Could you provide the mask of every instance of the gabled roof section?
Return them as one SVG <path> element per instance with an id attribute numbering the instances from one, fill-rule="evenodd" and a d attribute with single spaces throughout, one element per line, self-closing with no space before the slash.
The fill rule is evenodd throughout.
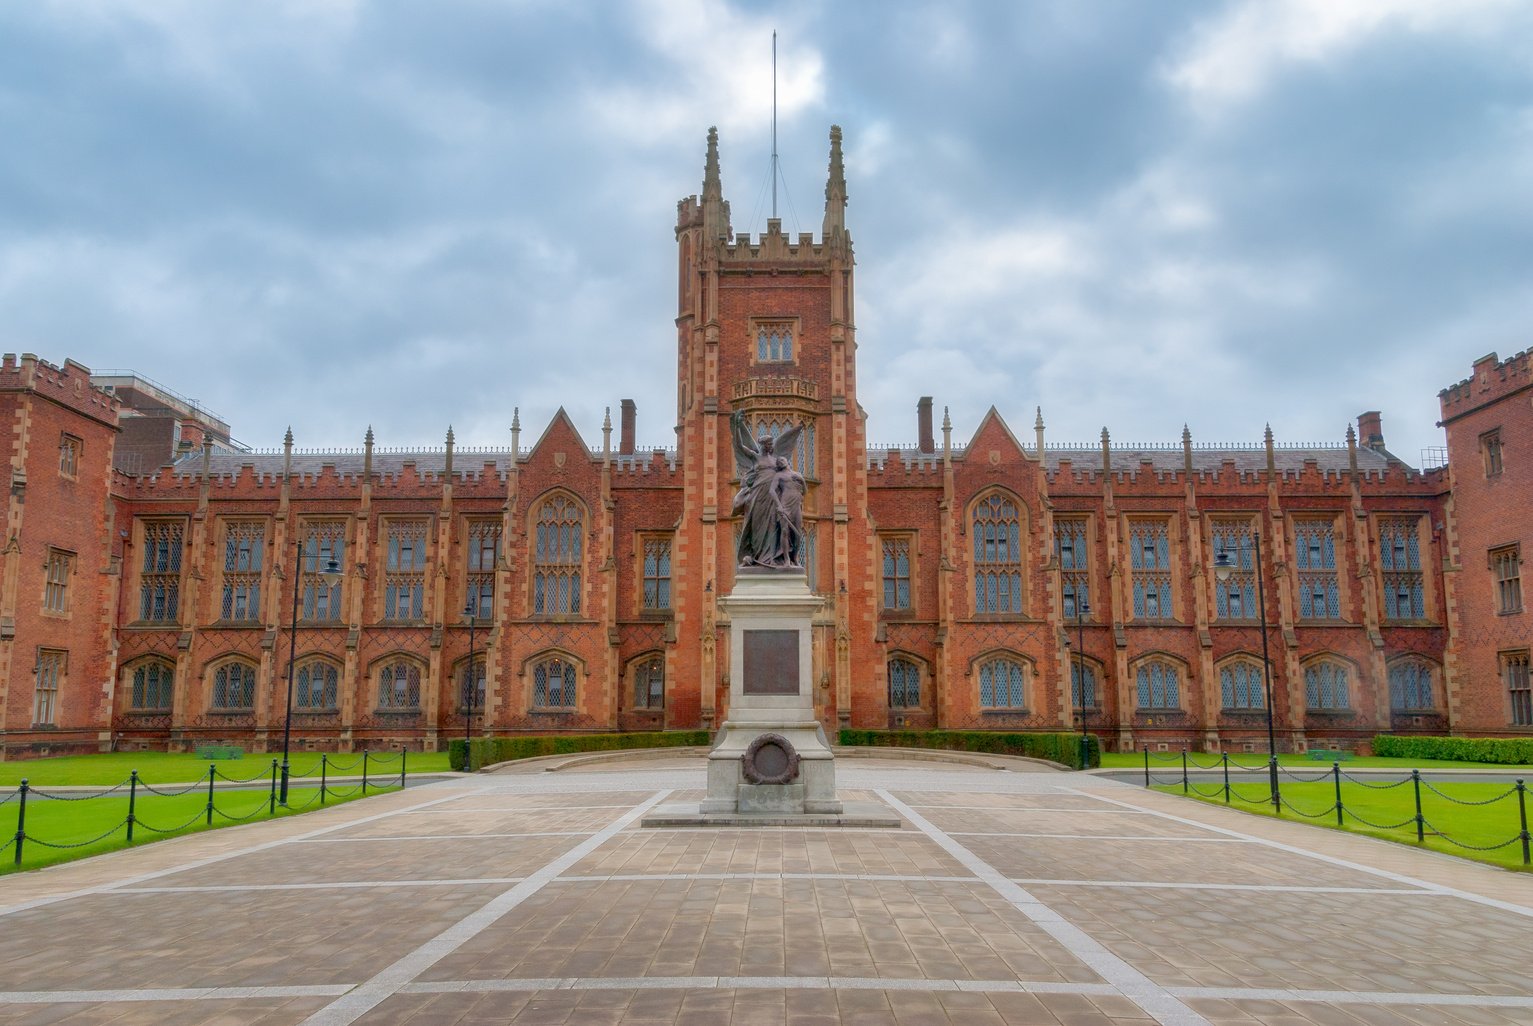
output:
<path id="1" fill-rule="evenodd" d="M 993 404 L 981 419 L 964 451 L 974 450 L 982 438 L 988 434 L 993 441 L 1005 440 L 1018 454 L 1033 460 L 1036 456 L 1029 452 L 1017 439 Z"/>
<path id="2" fill-rule="evenodd" d="M 553 416 L 542 434 L 521 461 L 525 462 L 536 457 L 545 445 L 554 446 L 562 444 L 577 449 L 588 461 L 595 458 L 592 451 L 584 442 L 578 430 L 562 405 Z"/>

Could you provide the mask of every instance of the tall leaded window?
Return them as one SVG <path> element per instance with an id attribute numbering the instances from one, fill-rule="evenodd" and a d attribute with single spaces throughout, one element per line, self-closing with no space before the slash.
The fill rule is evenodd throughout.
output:
<path id="1" fill-rule="evenodd" d="M 653 611 L 671 609 L 671 537 L 652 536 L 642 538 L 642 597 L 643 609 Z"/>
<path id="2" fill-rule="evenodd" d="M 59 650 L 40 649 L 37 656 L 36 685 L 34 702 L 33 725 L 50 726 L 56 725 L 57 704 L 61 681 L 64 677 L 67 664 L 67 653 Z"/>
<path id="3" fill-rule="evenodd" d="M 62 434 L 60 439 L 59 460 L 59 471 L 61 476 L 72 479 L 76 478 L 78 473 L 79 456 L 83 446 L 82 439 L 68 434 Z"/>
<path id="4" fill-rule="evenodd" d="M 265 532 L 264 523 L 249 521 L 234 521 L 226 524 L 223 569 L 223 586 L 220 619 L 227 621 L 254 621 L 260 619 L 260 592 Z"/>
<path id="5" fill-rule="evenodd" d="M 1172 582 L 1168 528 L 1167 522 L 1163 520 L 1131 521 L 1129 533 L 1134 612 L 1135 619 L 1170 619 L 1173 615 Z"/>
<path id="6" fill-rule="evenodd" d="M 417 620 L 424 617 L 424 595 L 427 535 L 427 522 L 423 520 L 396 520 L 388 522 L 386 534 L 387 542 L 385 573 L 385 618 L 392 620 Z"/>
<path id="7" fill-rule="evenodd" d="M 979 501 L 974 507 L 972 525 L 974 556 L 974 588 L 976 613 L 1018 613 L 1022 612 L 1020 520 L 1017 508 L 1011 498 L 998 494 L 993 494 Z"/>
<path id="8" fill-rule="evenodd" d="M 664 708 L 664 658 L 659 654 L 642 659 L 635 664 L 633 672 L 633 709 L 660 710 Z"/>
<path id="9" fill-rule="evenodd" d="M 129 708 L 136 712 L 166 712 L 173 707 L 174 669 L 171 664 L 156 659 L 139 665 L 132 669 Z"/>
<path id="10" fill-rule="evenodd" d="M 563 495 L 554 495 L 543 502 L 539 509 L 534 529 L 533 612 L 540 615 L 557 614 L 578 614 L 581 610 L 582 559 L 584 530 L 582 512 L 573 499 Z"/>
<path id="11" fill-rule="evenodd" d="M 1490 551 L 1490 560 L 1496 591 L 1497 613 L 1514 613 L 1522 610 L 1522 596 L 1520 582 L 1520 545 L 1513 545 Z"/>
<path id="12" fill-rule="evenodd" d="M 255 702 L 256 676 L 257 669 L 253 664 L 237 661 L 222 663 L 214 672 L 212 707 L 215 711 L 245 711 L 253 709 Z"/>
<path id="13" fill-rule="evenodd" d="M 1071 664 L 1071 696 L 1072 706 L 1077 709 L 1083 708 L 1090 709 L 1099 705 L 1097 673 L 1095 667 L 1079 657 L 1074 657 Z"/>
<path id="14" fill-rule="evenodd" d="M 883 608 L 887 610 L 911 610 L 911 538 L 907 535 L 885 536 L 880 539 L 882 556 Z"/>
<path id="15" fill-rule="evenodd" d="M 1530 673 L 1530 654 L 1528 650 L 1501 653 L 1499 658 L 1502 678 L 1508 691 L 1511 726 L 1533 726 L 1533 677 Z"/>
<path id="16" fill-rule="evenodd" d="M 1319 660 L 1304 668 L 1307 708 L 1314 710 L 1350 710 L 1349 675 L 1347 666 L 1333 660 Z"/>
<path id="17" fill-rule="evenodd" d="M 63 550 L 49 548 L 45 569 L 45 587 L 43 605 L 45 611 L 53 613 L 67 613 L 69 609 L 68 597 L 70 577 L 74 558 L 73 554 Z"/>
<path id="18" fill-rule="evenodd" d="M 550 657 L 536 663 L 533 669 L 533 706 L 542 709 L 573 709 L 576 704 L 577 669 L 572 662 L 562 657 Z"/>
<path id="19" fill-rule="evenodd" d="M 1151 659 L 1139 664 L 1136 673 L 1137 704 L 1140 709 L 1173 710 L 1180 708 L 1179 679 L 1179 669 L 1173 664 L 1163 659 Z"/>
<path id="20" fill-rule="evenodd" d="M 484 711 L 486 701 L 486 660 L 484 655 L 475 655 L 471 658 L 464 660 L 460 663 L 457 676 L 458 684 L 458 698 L 460 709 Z"/>
<path id="21" fill-rule="evenodd" d="M 500 519 L 469 520 L 467 531 L 466 606 L 476 618 L 492 618 L 494 614 L 495 583 L 502 527 Z"/>
<path id="22" fill-rule="evenodd" d="M 817 546 L 817 524 L 812 521 L 806 520 L 804 524 L 804 535 L 803 564 L 807 585 L 811 591 L 818 591 L 817 574 L 818 569 Z"/>
<path id="23" fill-rule="evenodd" d="M 1334 521 L 1329 518 L 1296 520 L 1294 525 L 1295 559 L 1298 582 L 1299 616 L 1308 619 L 1340 619 L 1340 611 Z"/>
<path id="24" fill-rule="evenodd" d="M 1435 708 L 1432 668 L 1424 662 L 1416 659 L 1406 659 L 1391 664 L 1388 670 L 1391 704 L 1391 709 L 1398 712 L 1429 711 Z"/>
<path id="25" fill-rule="evenodd" d="M 1384 607 L 1385 618 L 1396 620 L 1424 619 L 1424 587 L 1419 545 L 1418 524 L 1416 518 L 1382 519 L 1379 527 Z"/>
<path id="26" fill-rule="evenodd" d="M 1027 711 L 1026 694 L 1027 670 L 1021 661 L 1007 657 L 996 657 L 981 663 L 979 667 L 980 706 L 989 709 L 1004 709 L 1016 711 Z"/>
<path id="27" fill-rule="evenodd" d="M 894 658 L 889 661 L 888 666 L 889 704 L 890 708 L 914 708 L 920 706 L 920 668 L 915 662 L 902 658 Z"/>
<path id="28" fill-rule="evenodd" d="M 1503 471 L 1502 450 L 1502 443 L 1499 429 L 1484 433 L 1480 438 L 1481 450 L 1484 467 L 1485 476 L 1490 477 L 1499 476 Z"/>
<path id="29" fill-rule="evenodd" d="M 758 322 L 756 326 L 756 342 L 757 362 L 791 362 L 794 358 L 793 324 L 785 322 L 774 322 L 768 323 Z"/>
<path id="30" fill-rule="evenodd" d="M 815 478 L 815 422 L 813 418 L 799 418 L 762 416 L 755 419 L 753 437 L 771 436 L 774 441 L 774 453 L 787 458 L 792 469 L 806 478 Z M 783 432 L 795 427 L 801 423 L 802 429 L 792 452 L 785 453 L 776 451 L 775 444 Z"/>
<path id="31" fill-rule="evenodd" d="M 145 523 L 143 531 L 143 557 L 140 576 L 140 621 L 171 622 L 177 621 L 184 523 L 172 521 L 153 521 Z"/>
<path id="32" fill-rule="evenodd" d="M 303 543 L 301 569 L 302 601 L 302 618 L 307 621 L 327 622 L 340 620 L 342 614 L 341 592 L 342 582 L 327 583 L 320 574 L 333 560 L 337 566 L 344 566 L 345 552 L 345 522 L 340 520 L 308 521 L 303 526 Z"/>
<path id="33" fill-rule="evenodd" d="M 332 663 L 319 659 L 310 659 L 298 665 L 295 675 L 295 707 L 306 712 L 327 712 L 338 709 L 338 668 Z"/>
<path id="34" fill-rule="evenodd" d="M 1216 561 L 1226 557 L 1233 568 L 1228 581 L 1215 580 L 1216 614 L 1219 619 L 1249 619 L 1257 616 L 1254 546 L 1250 523 L 1242 521 L 1215 521 L 1212 528 L 1213 549 Z"/>
<path id="35" fill-rule="evenodd" d="M 1265 708 L 1263 675 L 1261 664 L 1248 660 L 1240 660 L 1227 663 L 1220 668 L 1220 677 L 1222 708 L 1229 710 L 1259 710 Z"/>
<path id="36" fill-rule="evenodd" d="M 382 711 L 417 711 L 420 707 L 421 675 L 419 666 L 412 661 L 400 658 L 387 660 L 381 667 L 378 674 L 378 709 Z"/>
<path id="37" fill-rule="evenodd" d="M 1075 619 L 1089 612 L 1089 581 L 1087 557 L 1087 519 L 1073 517 L 1056 519 L 1055 545 L 1061 574 L 1062 609 L 1065 619 Z"/>

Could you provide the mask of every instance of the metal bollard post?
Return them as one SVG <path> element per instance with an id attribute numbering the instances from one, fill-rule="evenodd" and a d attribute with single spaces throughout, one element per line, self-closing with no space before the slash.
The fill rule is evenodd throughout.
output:
<path id="1" fill-rule="evenodd" d="M 274 815 L 277 802 L 278 774 L 278 760 L 273 759 L 272 764 L 272 771 L 269 807 L 269 815 Z"/>
<path id="2" fill-rule="evenodd" d="M 130 771 L 130 788 L 129 803 L 126 821 L 126 841 L 129 845 L 133 844 L 135 819 L 136 793 L 138 781 L 137 769 Z"/>
<path id="3" fill-rule="evenodd" d="M 364 748 L 362 754 L 362 765 L 363 771 L 361 789 L 361 794 L 365 797 L 366 791 L 368 784 L 368 763 L 369 755 L 368 750 Z"/>
<path id="4" fill-rule="evenodd" d="M 1341 788 L 1339 761 L 1334 761 L 1333 766 L 1333 773 L 1335 796 L 1335 808 L 1338 827 L 1344 827 L 1344 818 Z"/>
<path id="5" fill-rule="evenodd" d="M 1424 843 L 1424 818 L 1422 812 L 1422 807 L 1420 783 L 1420 769 L 1413 769 L 1412 773 L 1415 807 L 1415 820 L 1418 843 Z"/>
<path id="6" fill-rule="evenodd" d="M 14 864 L 19 867 L 22 861 L 23 847 L 25 839 L 25 815 L 29 785 L 28 778 L 23 778 L 20 783 L 19 792 L 19 803 L 16 835 L 15 840 L 16 848 L 14 858 Z"/>
<path id="7" fill-rule="evenodd" d="M 322 753 L 321 770 L 321 785 L 319 801 L 322 806 L 325 804 L 326 798 L 327 768 L 327 755 Z"/>
<path id="8" fill-rule="evenodd" d="M 1223 786 L 1224 790 L 1224 799 L 1227 805 L 1231 802 L 1231 791 L 1229 773 L 1229 756 L 1227 751 L 1222 753 Z"/>
<path id="9" fill-rule="evenodd" d="M 1271 799 L 1274 806 L 1275 814 L 1280 816 L 1282 807 L 1280 793 L 1279 772 L 1277 755 L 1274 753 L 1269 756 L 1269 782 L 1272 793 Z"/>
<path id="10" fill-rule="evenodd" d="M 1149 751 L 1147 746 L 1143 749 L 1144 757 L 1144 786 L 1149 789 L 1151 782 L 1150 776 L 1149 755 Z"/>
<path id="11" fill-rule="evenodd" d="M 402 790 L 405 786 L 406 772 L 406 762 L 407 754 L 406 750 L 401 749 L 401 761 L 400 784 Z"/>
<path id="12" fill-rule="evenodd" d="M 210 763 L 208 777 L 208 791 L 206 811 L 206 823 L 209 827 L 213 824 L 214 808 L 215 794 L 214 796 L 216 766 Z"/>
<path id="13" fill-rule="evenodd" d="M 1181 753 L 1182 769 L 1182 780 L 1184 795 L 1188 794 L 1189 790 L 1188 765 L 1188 755 L 1187 750 L 1184 746 Z"/>
<path id="14" fill-rule="evenodd" d="M 1522 821 L 1522 865 L 1528 865 L 1528 788 L 1518 778 L 1518 816 Z M 21 787 L 26 787 L 26 781 L 21 781 Z"/>

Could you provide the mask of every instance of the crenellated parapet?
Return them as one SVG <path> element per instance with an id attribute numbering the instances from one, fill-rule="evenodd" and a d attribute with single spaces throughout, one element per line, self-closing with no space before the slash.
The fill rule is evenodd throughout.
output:
<path id="1" fill-rule="evenodd" d="M 1443 425 L 1480 407 L 1498 401 L 1533 386 L 1533 349 L 1528 349 L 1501 361 L 1494 351 L 1474 362 L 1472 376 L 1444 389 L 1439 393 Z"/>
<path id="2" fill-rule="evenodd" d="M 0 361 L 0 391 L 22 391 L 37 394 L 76 412 L 113 427 L 119 424 L 120 401 L 107 391 L 91 384 L 91 370 L 71 359 L 66 359 L 62 366 L 53 365 L 31 353 L 20 354 L 6 353 Z"/>

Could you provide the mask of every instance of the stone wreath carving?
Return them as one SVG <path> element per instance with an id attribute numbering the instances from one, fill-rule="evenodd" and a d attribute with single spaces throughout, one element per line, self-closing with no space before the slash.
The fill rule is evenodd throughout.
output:
<path id="1" fill-rule="evenodd" d="M 775 733 L 763 733 L 751 741 L 742 759 L 742 770 L 747 782 L 754 784 L 788 784 L 798 777 L 800 758 L 793 746 L 785 737 Z"/>

